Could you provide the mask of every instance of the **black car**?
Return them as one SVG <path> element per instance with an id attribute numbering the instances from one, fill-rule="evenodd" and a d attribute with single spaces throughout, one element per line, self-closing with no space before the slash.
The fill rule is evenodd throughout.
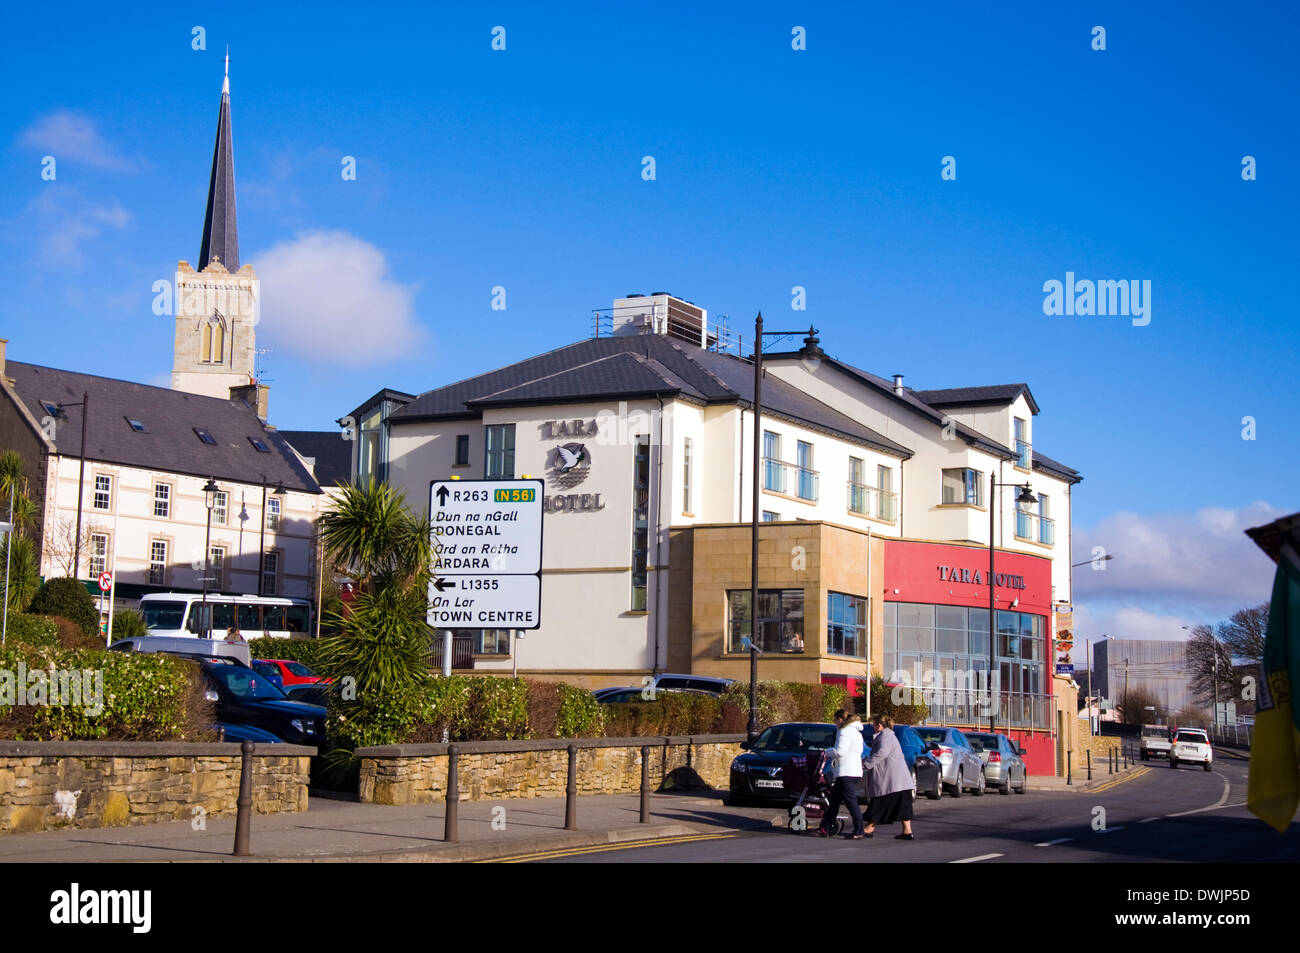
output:
<path id="1" fill-rule="evenodd" d="M 285 742 L 313 746 L 323 746 L 326 710 L 318 706 L 291 701 L 265 678 L 248 667 L 230 659 L 205 659 L 198 662 L 205 677 L 208 699 L 216 703 L 217 721 L 231 725 L 246 725 L 266 731 Z"/>
<path id="2" fill-rule="evenodd" d="M 753 801 L 765 803 L 784 803 L 791 800 L 784 787 L 783 774 L 793 756 L 834 748 L 837 730 L 833 724 L 821 723 L 786 723 L 771 726 L 763 731 L 753 742 L 741 742 L 741 748 L 745 750 L 733 760 L 730 771 L 729 802 L 735 804 Z"/>

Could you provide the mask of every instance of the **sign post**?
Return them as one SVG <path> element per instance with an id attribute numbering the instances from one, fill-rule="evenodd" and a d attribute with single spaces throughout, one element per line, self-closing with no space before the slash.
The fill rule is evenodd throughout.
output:
<path id="1" fill-rule="evenodd" d="M 108 620 L 105 616 L 104 609 L 104 602 L 105 594 L 109 591 L 112 586 L 112 578 L 110 573 L 106 571 L 100 573 L 98 577 L 98 584 L 100 591 L 99 610 L 101 621 L 101 629 L 107 646 L 111 639 L 111 633 Z"/>
<path id="2" fill-rule="evenodd" d="M 434 480 L 430 487 L 431 539 L 433 554 L 427 622 L 433 627 L 444 630 L 443 673 L 451 674 L 452 628 L 529 630 L 540 627 L 543 481 L 539 479 L 485 479 L 481 480 Z"/>

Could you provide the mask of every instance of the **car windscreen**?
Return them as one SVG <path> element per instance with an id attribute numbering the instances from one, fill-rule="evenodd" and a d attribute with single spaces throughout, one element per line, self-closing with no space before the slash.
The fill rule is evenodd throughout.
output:
<path id="1" fill-rule="evenodd" d="M 976 751 L 983 750 L 994 751 L 998 750 L 998 743 L 995 735 L 985 734 L 975 734 L 967 733 L 965 736 L 972 746 Z"/>
<path id="2" fill-rule="evenodd" d="M 220 683 L 232 694 L 238 698 L 248 700 L 285 700 L 286 696 L 265 678 L 259 675 L 251 669 L 235 665 L 213 665 L 209 670 L 209 674 Z"/>
<path id="3" fill-rule="evenodd" d="M 943 743 L 946 735 L 946 729 L 940 728 L 932 728 L 918 727 L 914 729 L 925 744 L 932 742 Z"/>
<path id="4" fill-rule="evenodd" d="M 1198 732 L 1180 731 L 1176 737 L 1176 741 L 1183 743 L 1192 743 L 1207 744 L 1208 740 L 1207 736 Z"/>
<path id="5" fill-rule="evenodd" d="M 811 749 L 826 749 L 834 746 L 836 738 L 836 729 L 832 726 L 808 725 L 779 725 L 767 728 L 755 741 L 750 750 L 774 753 L 794 753 L 807 751 Z"/>
<path id="6" fill-rule="evenodd" d="M 180 601 L 143 601 L 140 606 L 140 610 L 144 617 L 147 629 L 182 630 L 187 603 Z"/>
<path id="7" fill-rule="evenodd" d="M 291 661 L 285 665 L 293 675 L 301 677 L 314 677 L 314 672 L 301 663 Z"/>
<path id="8" fill-rule="evenodd" d="M 1155 738 L 1168 738 L 1168 729 L 1161 727 L 1144 727 L 1142 730 L 1142 737 Z"/>

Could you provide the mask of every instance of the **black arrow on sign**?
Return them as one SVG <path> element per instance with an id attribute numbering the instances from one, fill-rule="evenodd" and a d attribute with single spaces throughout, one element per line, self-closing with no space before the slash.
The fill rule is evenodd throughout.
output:
<path id="1" fill-rule="evenodd" d="M 456 588 L 456 583 L 453 581 L 447 581 L 440 578 L 436 578 L 433 583 L 434 587 L 437 591 L 442 592 L 447 588 Z"/>
<path id="2" fill-rule="evenodd" d="M 446 499 L 449 494 L 448 489 L 444 486 L 440 486 L 435 492 L 439 499 L 439 503 L 440 507 L 445 506 Z"/>

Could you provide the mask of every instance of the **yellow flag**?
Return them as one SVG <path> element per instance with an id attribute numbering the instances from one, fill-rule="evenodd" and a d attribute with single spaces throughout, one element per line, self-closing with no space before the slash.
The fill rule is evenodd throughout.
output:
<path id="1" fill-rule="evenodd" d="M 1280 832 L 1286 832 L 1300 803 L 1300 709 L 1294 703 L 1293 690 L 1300 681 L 1300 568 L 1295 561 L 1295 553 L 1285 546 L 1279 555 L 1269 615 L 1263 660 L 1263 678 L 1259 688 L 1256 720 L 1252 742 L 1247 804 L 1250 811 Z"/>

